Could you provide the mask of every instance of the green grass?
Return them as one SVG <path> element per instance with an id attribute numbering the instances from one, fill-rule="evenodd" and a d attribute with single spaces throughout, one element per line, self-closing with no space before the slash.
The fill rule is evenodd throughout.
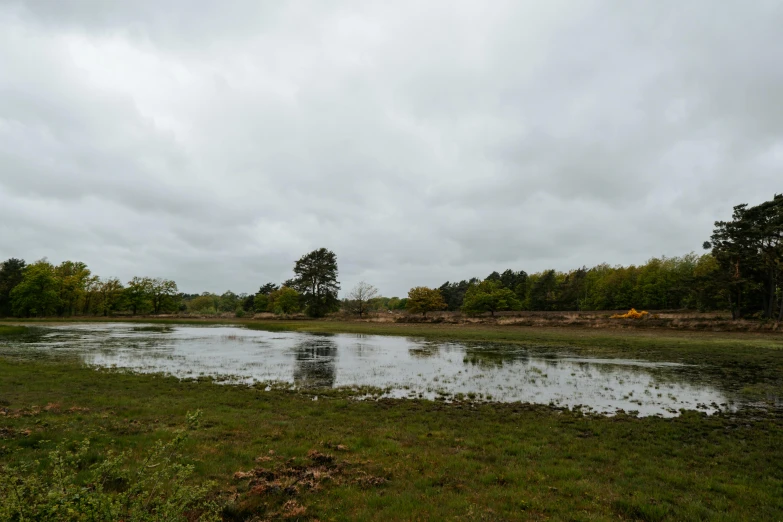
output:
<path id="1" fill-rule="evenodd" d="M 538 519 L 569 520 L 779 520 L 783 515 L 783 420 L 774 413 L 757 411 L 710 416 L 689 412 L 675 419 L 588 416 L 547 407 L 515 404 L 452 404 L 404 400 L 354 401 L 340 392 L 320 391 L 316 402 L 311 394 L 219 385 L 208 380 L 184 381 L 165 377 L 89 369 L 74 363 L 0 359 L 0 462 L 40 459 L 44 467 L 46 453 L 60 441 L 90 437 L 98 459 L 103 448 L 112 447 L 143 453 L 155 440 L 171 438 L 189 410 L 204 409 L 203 428 L 191 436 L 186 451 L 196 462 L 196 480 L 214 479 L 221 485 L 215 493 L 227 504 L 226 518 L 233 520 L 279 513 L 290 499 L 307 510 L 298 519 L 341 520 L 489 520 Z M 233 480 L 233 473 L 263 466 L 284 479 L 291 469 L 316 465 L 306 456 L 311 449 L 334 456 L 330 480 L 323 480 L 315 491 L 299 485 L 297 494 L 248 491 L 248 480 Z"/>
<path id="2" fill-rule="evenodd" d="M 783 520 L 783 420 L 779 409 L 752 409 L 709 416 L 689 411 L 674 419 L 590 416 L 544 406 L 403 400 L 355 401 L 342 391 L 320 390 L 307 393 L 215 384 L 208 379 L 181 381 L 174 378 L 86 368 L 71 360 L 30 359 L 19 353 L 0 358 L 0 464 L 38 459 L 46 467 L 46 454 L 61 440 L 92 438 L 96 460 L 108 446 L 142 455 L 156 440 L 171 438 L 188 411 L 204 410 L 203 429 L 191 435 L 186 450 L 196 463 L 195 481 L 217 481 L 216 497 L 226 504 L 225 520 L 241 520 L 252 517 L 335 520 Z M 699 363 L 707 379 L 727 379 L 741 383 L 743 397 L 781 397 L 783 374 L 783 338 L 770 334 L 536 328 L 477 325 L 391 324 L 315 321 L 230 321 L 253 328 L 322 333 L 348 332 L 470 342 L 516 343 L 595 356 L 620 356 Z M 234 480 L 233 473 L 261 467 L 268 469 L 280 485 L 292 484 L 299 491 L 251 490 L 248 479 Z M 325 474 L 314 490 L 307 487 L 302 474 L 314 468 Z M 310 449 L 334 456 L 333 463 L 321 466 L 307 456 Z M 142 319 L 150 323 L 184 323 L 179 321 Z"/>
<path id="3" fill-rule="evenodd" d="M 28 328 L 24 326 L 4 325 L 0 323 L 0 337 L 5 336 L 19 335 L 27 332 Z"/>

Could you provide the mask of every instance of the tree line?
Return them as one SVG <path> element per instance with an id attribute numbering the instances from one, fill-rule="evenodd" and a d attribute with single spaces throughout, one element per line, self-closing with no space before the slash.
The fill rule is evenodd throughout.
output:
<path id="1" fill-rule="evenodd" d="M 690 309 L 703 311 L 730 310 L 733 318 L 753 317 L 783 321 L 783 195 L 775 195 L 772 200 L 751 207 L 746 204 L 735 206 L 731 220 L 715 222 L 712 237 L 702 245 L 708 252 L 702 255 L 692 253 L 679 257 L 653 258 L 641 266 L 611 266 L 605 263 L 590 268 L 584 267 L 565 272 L 549 270 L 531 274 L 510 269 L 501 272 L 493 272 L 483 279 L 473 278 L 456 282 L 446 282 L 437 288 L 418 287 L 410 290 L 407 309 L 423 313 L 440 309 L 470 313 L 491 313 L 507 310 L 556 311 L 639 309 Z"/>
<path id="2" fill-rule="evenodd" d="M 232 312 L 238 316 L 258 312 L 293 314 L 303 312 L 312 317 L 321 317 L 341 309 L 360 316 L 372 311 L 399 310 L 424 314 L 439 310 L 461 311 L 468 314 L 493 313 L 506 310 L 559 311 L 613 310 L 634 308 L 657 310 L 663 309 L 730 310 L 733 318 L 752 317 L 783 320 L 783 195 L 775 195 L 772 200 L 752 207 L 746 204 L 735 206 L 730 221 L 716 221 L 711 238 L 702 245 L 708 252 L 701 255 L 692 253 L 679 257 L 653 258 L 641 266 L 611 266 L 605 263 L 590 268 L 584 267 L 564 272 L 552 269 L 530 274 L 522 270 L 495 271 L 485 277 L 444 283 L 438 287 L 415 286 L 404 298 L 381 296 L 376 288 L 364 282 L 358 283 L 343 300 L 338 299 L 339 284 L 336 254 L 324 248 L 307 253 L 293 264 L 294 277 L 281 283 L 265 283 L 256 293 L 180 294 L 174 281 L 162 278 L 136 277 L 123 284 L 118 278 L 99 278 L 82 262 L 66 261 L 56 266 L 44 259 L 28 265 L 23 260 L 12 258 L 0 264 L 0 316 L 34 317 L 88 315 L 138 314 L 182 312 L 205 314 Z"/>
<path id="3" fill-rule="evenodd" d="M 179 307 L 181 296 L 174 281 L 162 278 L 136 277 L 124 284 L 116 277 L 102 278 L 92 273 L 84 262 L 65 261 L 55 266 L 45 258 L 28 265 L 24 260 L 12 258 L 0 263 L 0 317 L 38 317 L 92 315 L 111 316 L 118 312 L 128 312 L 132 314 L 162 313 L 176 311 Z"/>
<path id="4" fill-rule="evenodd" d="M 728 305 L 725 294 L 715 283 L 718 266 L 711 254 L 697 255 L 692 253 L 681 257 L 653 258 L 641 266 L 611 266 L 605 263 L 590 268 L 584 267 L 565 272 L 552 269 L 530 274 L 510 269 L 500 272 L 495 271 L 484 278 L 473 278 L 456 282 L 447 281 L 435 289 L 443 297 L 442 309 L 470 313 L 491 313 L 510 310 L 547 311 L 579 311 L 628 309 L 632 307 L 650 309 L 693 309 L 701 311 L 727 309 Z"/>
<path id="5" fill-rule="evenodd" d="M 166 278 L 134 277 L 125 284 L 116 277 L 102 278 L 94 274 L 84 262 L 67 261 L 54 265 L 45 258 L 28 265 L 23 259 L 11 258 L 0 264 L 0 317 L 111 316 L 119 313 L 132 315 L 182 312 L 209 313 L 232 312 L 241 317 L 247 312 L 262 311 L 290 314 L 302 311 L 313 317 L 320 317 L 339 309 L 336 255 L 322 247 L 304 256 L 294 264 L 294 276 L 280 286 L 268 283 L 255 294 L 236 294 L 230 291 L 219 296 L 210 293 L 188 294 L 179 292 L 176 282 Z"/>

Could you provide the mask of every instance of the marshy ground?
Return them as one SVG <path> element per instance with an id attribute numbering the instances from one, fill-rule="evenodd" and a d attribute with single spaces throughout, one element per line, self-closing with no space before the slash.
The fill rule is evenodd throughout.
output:
<path id="1" fill-rule="evenodd" d="M 510 327 L 303 322 L 254 325 L 284 331 L 405 335 L 434 342 L 490 342 L 495 350 L 528 348 L 565 349 L 574 357 L 627 359 L 695 365 L 703 372 L 705 381 L 730 383 L 721 388 L 745 398 L 741 407 L 710 414 L 689 409 L 672 418 L 619 414 L 608 416 L 546 405 L 472 400 L 452 395 L 449 400 L 391 399 L 359 400 L 351 390 L 299 386 L 294 390 L 258 385 L 224 385 L 205 377 L 186 379 L 114 369 L 93 369 L 68 352 L 53 356 L 14 349 L 0 352 L 0 464 L 36 459 L 45 467 L 47 454 L 59 441 L 91 438 L 95 461 L 110 447 L 140 454 L 156 440 L 172 437 L 188 411 L 204 410 L 202 428 L 187 441 L 186 454 L 197 466 L 193 481 L 216 480 L 214 496 L 226 505 L 222 515 L 228 520 L 287 518 L 293 520 L 526 520 L 669 520 L 777 520 L 783 516 L 783 426 L 779 400 L 783 379 L 783 339 L 770 335 L 544 329 Z M 0 327 L 0 347 L 27 334 Z"/>

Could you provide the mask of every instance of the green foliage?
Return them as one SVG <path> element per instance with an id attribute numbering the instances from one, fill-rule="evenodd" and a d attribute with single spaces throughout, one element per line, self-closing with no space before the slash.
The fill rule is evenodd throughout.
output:
<path id="1" fill-rule="evenodd" d="M 719 268 L 716 273 L 719 284 L 727 293 L 733 316 L 738 318 L 747 313 L 760 311 L 765 318 L 777 317 L 778 322 L 783 318 L 783 234 L 783 195 L 775 195 L 773 199 L 753 207 L 743 204 L 734 207 L 731 221 L 717 221 L 710 241 L 705 243 L 705 248 L 710 248 Z"/>
<path id="2" fill-rule="evenodd" d="M 502 286 L 503 287 L 513 291 L 519 300 L 524 300 L 527 290 L 528 274 L 524 271 L 514 271 L 510 269 L 507 269 L 500 275 L 499 280 Z"/>
<path id="3" fill-rule="evenodd" d="M 723 309 L 728 307 L 729 299 L 729 291 L 721 281 L 721 269 L 717 260 L 711 255 L 704 255 L 697 259 L 693 269 L 692 282 L 691 303 L 700 311 Z"/>
<path id="4" fill-rule="evenodd" d="M 274 291 L 279 290 L 280 286 L 276 284 L 269 282 L 271 283 L 267 283 L 260 287 L 258 294 L 264 295 L 268 295 Z"/>
<path id="5" fill-rule="evenodd" d="M 153 310 L 154 315 L 162 312 L 175 310 L 179 307 L 176 298 L 178 291 L 177 285 L 174 281 L 161 278 L 150 279 L 149 288 L 149 297 Z"/>
<path id="6" fill-rule="evenodd" d="M 280 315 L 285 313 L 287 315 L 301 311 L 301 296 L 295 289 L 284 286 L 279 289 L 272 292 L 268 297 L 267 311 Z"/>
<path id="7" fill-rule="evenodd" d="M 11 297 L 11 292 L 23 279 L 24 270 L 26 265 L 25 260 L 11 258 L 0 264 L 0 317 L 7 317 L 12 315 L 13 311 Z"/>
<path id="8" fill-rule="evenodd" d="M 214 294 L 206 292 L 187 301 L 187 307 L 189 311 L 202 314 L 215 314 L 218 309 L 218 304 L 220 300 L 220 297 Z"/>
<path id="9" fill-rule="evenodd" d="M 50 316 L 55 314 L 60 303 L 58 292 L 58 286 L 53 265 L 44 259 L 28 266 L 24 269 L 22 281 L 12 290 L 10 295 L 14 315 L 25 317 L 34 316 L 39 317 Z"/>
<path id="10" fill-rule="evenodd" d="M 407 298 L 400 298 L 395 296 L 388 299 L 385 303 L 385 308 L 389 310 L 405 310 L 407 303 Z"/>
<path id="11" fill-rule="evenodd" d="M 255 295 L 251 294 L 249 295 L 245 294 L 241 294 L 240 297 L 242 297 L 242 307 L 245 312 L 251 312 L 254 310 L 255 300 Z"/>
<path id="12" fill-rule="evenodd" d="M 547 270 L 533 279 L 529 298 L 530 308 L 534 310 L 552 310 L 556 308 L 557 273 L 553 270 Z"/>
<path id="13" fill-rule="evenodd" d="M 447 309 L 447 305 L 438 289 L 433 289 L 426 287 L 420 286 L 413 288 L 409 291 L 406 306 L 407 310 L 412 313 L 421 313 L 425 317 L 427 312 Z"/>
<path id="14" fill-rule="evenodd" d="M 123 297 L 123 286 L 118 278 L 109 278 L 103 280 L 98 284 L 97 289 L 99 293 L 99 306 L 103 316 L 109 316 L 120 307 Z"/>
<path id="15" fill-rule="evenodd" d="M 255 297 L 254 302 L 254 310 L 259 313 L 268 311 L 269 303 L 269 295 L 267 294 L 258 293 Z"/>
<path id="16" fill-rule="evenodd" d="M 91 449 L 90 440 L 63 442 L 48 454 L 48 462 L 26 461 L 17 466 L 6 466 L 0 469 L 0 498 L 5 499 L 0 504 L 0 520 L 73 521 L 159 521 L 194 520 L 219 521 L 218 506 L 206 498 L 214 484 L 192 485 L 187 482 L 194 471 L 193 465 L 182 463 L 181 449 L 187 437 L 187 431 L 182 430 L 169 442 L 158 441 L 148 452 L 138 465 L 134 466 L 129 452 L 107 451 L 104 460 L 88 465 Z M 201 412 L 187 415 L 188 429 L 196 429 Z"/>
<path id="17" fill-rule="evenodd" d="M 439 290 L 444 299 L 448 310 L 453 311 L 457 311 L 462 307 L 467 290 L 471 285 L 478 284 L 479 280 L 477 278 L 473 278 L 468 281 L 464 280 L 457 283 L 450 283 L 448 281 L 439 287 Z"/>
<path id="18" fill-rule="evenodd" d="M 55 277 L 57 282 L 59 302 L 57 313 L 62 316 L 73 316 L 77 311 L 77 305 L 85 298 L 86 288 L 91 279 L 91 272 L 83 262 L 64 261 L 54 269 Z"/>
<path id="19" fill-rule="evenodd" d="M 235 293 L 229 290 L 220 296 L 219 307 L 220 312 L 226 312 L 235 311 L 238 305 L 240 305 L 239 298 Z"/>
<path id="20" fill-rule="evenodd" d="M 0 317 L 11 315 L 26 317 L 93 315 L 110 316 L 119 311 L 128 310 L 133 314 L 153 312 L 158 313 L 177 310 L 181 307 L 176 282 L 160 278 L 133 277 L 126 289 L 117 278 L 103 278 L 93 275 L 85 263 L 73 261 L 65 261 L 56 266 L 43 259 L 29 266 L 22 260 L 12 258 L 0 264 Z"/>
<path id="21" fill-rule="evenodd" d="M 716 258 L 709 254 L 701 256 L 690 254 L 681 257 L 665 258 L 653 258 L 643 265 L 612 267 L 606 264 L 564 272 L 549 270 L 532 274 L 507 270 L 500 274 L 494 271 L 485 281 L 512 291 L 520 303 L 522 309 L 540 311 L 595 310 L 626 310 L 633 307 L 653 310 L 689 308 L 705 311 L 727 308 L 729 302 L 728 291 L 722 283 Z M 450 310 L 462 310 L 468 313 L 490 310 L 472 303 L 467 308 L 463 308 L 468 289 L 479 284 L 479 279 L 473 279 L 456 283 L 446 283 L 439 288 Z"/>
<path id="22" fill-rule="evenodd" d="M 513 292 L 520 304 L 525 300 L 527 290 L 528 276 L 527 272 L 508 269 L 501 274 L 497 272 L 492 273 L 484 280 L 495 283 L 501 288 L 505 288 Z M 481 281 L 477 278 L 472 278 L 469 280 L 463 280 L 457 283 L 445 282 L 439 289 L 447 304 L 447 309 L 451 311 L 462 310 L 467 290 L 472 286 L 478 285 Z"/>
<path id="23" fill-rule="evenodd" d="M 151 295 L 152 279 L 145 277 L 134 277 L 127 285 L 125 292 L 129 308 L 133 315 L 140 313 L 144 313 L 148 311 L 152 308 L 151 299 Z"/>
<path id="24" fill-rule="evenodd" d="M 513 291 L 503 286 L 499 279 L 492 280 L 488 279 L 480 283 L 471 285 L 467 290 L 462 307 L 463 311 L 469 314 L 474 314 L 486 312 L 490 312 L 493 316 L 496 311 L 511 310 L 519 310 L 521 307 L 521 303 Z"/>
<path id="25" fill-rule="evenodd" d="M 379 297 L 374 297 L 367 300 L 367 311 L 392 310 L 389 306 L 390 298 L 382 296 L 377 296 Z"/>
<path id="26" fill-rule="evenodd" d="M 337 279 L 338 271 L 335 253 L 324 248 L 313 251 L 301 257 L 296 263 L 294 268 L 295 278 L 286 284 L 302 294 L 302 299 L 305 304 L 305 312 L 312 317 L 322 317 L 339 309 L 337 294 L 340 287 Z"/>

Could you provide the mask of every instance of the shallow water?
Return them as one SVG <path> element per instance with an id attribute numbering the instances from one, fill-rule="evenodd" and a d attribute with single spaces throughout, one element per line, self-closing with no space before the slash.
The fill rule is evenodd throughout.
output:
<path id="1" fill-rule="evenodd" d="M 312 388 L 315 397 L 319 387 L 370 387 L 382 389 L 382 396 L 402 398 L 411 397 L 527 402 L 572 407 L 597 412 L 637 411 L 641 415 L 675 416 L 682 409 L 696 409 L 710 413 L 739 406 L 728 394 L 698 378 L 698 368 L 675 363 L 620 359 L 580 358 L 564 350 L 538 349 L 514 345 L 425 341 L 412 338 L 350 334 L 319 335 L 297 332 L 272 332 L 229 326 L 146 325 L 122 323 L 101 323 L 37 328 L 35 334 L 0 345 L 0 351 L 19 350 L 38 355 L 54 353 L 76 355 L 89 365 L 132 369 L 141 372 L 161 372 L 180 377 L 210 376 L 241 383 L 288 383 L 298 388 Z"/>

